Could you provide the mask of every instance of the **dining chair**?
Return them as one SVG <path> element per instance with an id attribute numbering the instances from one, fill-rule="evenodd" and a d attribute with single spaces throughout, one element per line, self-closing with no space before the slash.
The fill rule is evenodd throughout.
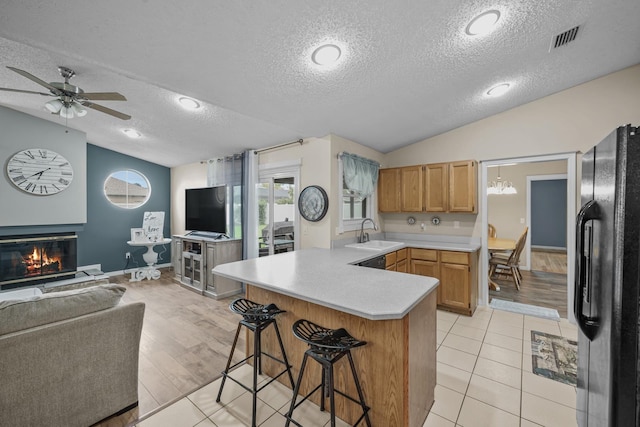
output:
<path id="1" fill-rule="evenodd" d="M 490 277 L 496 274 L 501 274 L 511 276 L 517 289 L 520 290 L 522 275 L 519 268 L 519 262 L 521 254 L 525 244 L 528 232 L 528 227 L 525 227 L 524 231 L 517 240 L 514 250 L 509 254 L 492 254 L 489 262 L 490 266 L 489 275 Z"/>
<path id="2" fill-rule="evenodd" d="M 497 232 L 495 226 L 489 223 L 488 226 L 488 237 L 491 238 L 497 238 Z"/>

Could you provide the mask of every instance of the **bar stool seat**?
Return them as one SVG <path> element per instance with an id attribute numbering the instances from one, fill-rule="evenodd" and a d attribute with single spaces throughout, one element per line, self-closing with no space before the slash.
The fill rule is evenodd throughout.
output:
<path id="1" fill-rule="evenodd" d="M 276 315 L 287 312 L 279 309 L 275 304 L 262 305 L 244 298 L 239 298 L 230 303 L 230 310 L 236 313 L 241 314 L 243 318 L 239 322 L 226 367 L 222 374 L 222 379 L 216 402 L 220 402 L 226 379 L 230 379 L 251 393 L 253 397 L 252 420 L 252 426 L 256 427 L 256 413 L 257 393 L 287 372 L 292 388 L 294 383 L 291 367 L 288 361 L 276 320 Z M 233 356 L 242 325 L 254 333 L 254 342 L 253 353 L 235 364 L 231 365 Z M 261 350 L 261 334 L 270 324 L 274 327 L 280 348 L 282 360 Z M 258 374 L 262 374 L 262 356 L 266 356 L 284 365 L 285 369 L 258 388 L 257 382 Z M 231 376 L 230 371 L 247 361 L 253 357 L 253 381 L 251 389 Z"/>
<path id="2" fill-rule="evenodd" d="M 298 426 L 302 426 L 292 418 L 294 410 L 319 389 L 324 389 L 319 405 L 322 412 L 325 408 L 325 400 L 328 396 L 330 402 L 331 426 L 335 427 L 335 392 L 363 407 L 363 413 L 353 426 L 357 426 L 364 418 L 367 426 L 372 426 L 367 412 L 371 409 L 366 405 L 351 353 L 351 349 L 365 345 L 367 341 L 360 341 L 352 336 L 343 328 L 332 330 L 323 327 L 307 320 L 302 319 L 295 322 L 292 328 L 294 336 L 309 345 L 309 349 L 305 352 L 289 410 L 286 416 L 287 420 L 285 426 L 286 427 L 292 422 Z M 333 365 L 345 356 L 347 356 L 358 395 L 359 401 L 341 391 L 334 388 L 334 376 Z M 322 365 L 322 382 L 310 392 L 300 401 L 296 402 L 309 356 Z"/>

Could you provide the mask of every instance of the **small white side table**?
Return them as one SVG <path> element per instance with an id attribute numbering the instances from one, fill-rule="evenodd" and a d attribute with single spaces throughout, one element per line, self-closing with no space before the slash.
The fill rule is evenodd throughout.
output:
<path id="1" fill-rule="evenodd" d="M 157 263 L 158 255 L 153 249 L 153 246 L 169 244 L 172 240 L 169 238 L 164 238 L 155 242 L 147 242 L 145 241 L 141 242 L 127 241 L 128 245 L 136 247 L 147 247 L 147 251 L 143 255 L 143 260 L 147 263 L 147 267 L 141 267 L 131 272 L 131 277 L 130 281 L 140 281 L 144 279 L 159 279 L 161 274 L 159 270 L 153 266 Z"/>

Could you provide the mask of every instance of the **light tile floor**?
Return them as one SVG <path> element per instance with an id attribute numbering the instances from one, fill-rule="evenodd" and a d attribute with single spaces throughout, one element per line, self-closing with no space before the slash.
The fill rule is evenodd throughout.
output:
<path id="1" fill-rule="evenodd" d="M 536 426 L 559 427 L 576 427 L 576 388 L 571 386 L 533 374 L 531 355 L 531 330 L 541 331 L 577 340 L 577 329 L 564 318 L 559 322 L 480 307 L 472 318 L 441 311 L 437 312 L 437 380 L 434 405 L 423 427 L 532 427 Z M 231 381 L 226 382 L 221 405 L 215 402 L 220 383 L 218 379 L 140 422 L 139 427 L 238 427 L 251 425 L 251 395 Z M 291 390 L 275 381 L 259 393 L 257 413 L 258 424 L 263 427 L 283 427 L 291 396 Z M 296 419 L 306 427 L 330 425 L 328 413 L 320 412 L 316 405 L 306 403 L 296 410 Z M 244 365 L 235 374 L 250 381 L 251 367 Z"/>

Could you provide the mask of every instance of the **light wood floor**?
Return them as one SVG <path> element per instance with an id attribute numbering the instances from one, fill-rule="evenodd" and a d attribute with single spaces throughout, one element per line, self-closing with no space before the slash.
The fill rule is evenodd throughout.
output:
<path id="1" fill-rule="evenodd" d="M 567 257 L 566 252 L 539 250 L 531 249 L 531 271 L 539 271 L 563 274 L 567 274 Z"/>
<path id="2" fill-rule="evenodd" d="M 129 426 L 165 405 L 171 403 L 219 377 L 225 366 L 240 317 L 229 311 L 229 303 L 238 296 L 217 301 L 183 288 L 172 280 L 173 270 L 163 270 L 160 280 L 146 280 L 139 282 L 128 282 L 129 276 L 117 276 L 109 278 L 111 283 L 118 283 L 128 288 L 123 297 L 124 302 L 143 301 L 146 305 L 140 348 L 139 371 L 139 407 L 99 424 L 100 427 Z M 241 334 L 235 359 L 240 361 L 244 346 L 244 334 Z"/>
<path id="3" fill-rule="evenodd" d="M 561 317 L 567 318 L 567 285 L 566 281 L 567 259 L 565 252 L 556 252 L 532 250 L 531 255 L 531 271 L 522 270 L 523 278 L 520 291 L 517 290 L 511 278 L 505 277 L 499 277 L 492 279 L 500 285 L 501 291 L 490 290 L 490 299 L 495 297 L 504 300 L 556 309 Z"/>

